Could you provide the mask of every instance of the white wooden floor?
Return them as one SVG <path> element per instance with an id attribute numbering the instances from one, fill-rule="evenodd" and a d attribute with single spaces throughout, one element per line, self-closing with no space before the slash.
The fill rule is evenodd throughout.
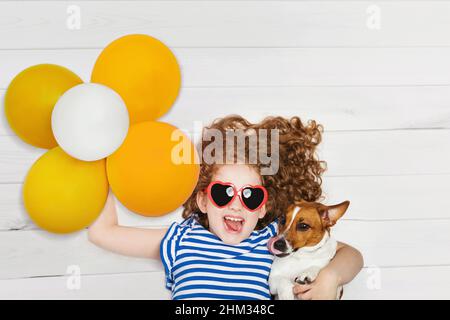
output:
<path id="1" fill-rule="evenodd" d="M 26 67 L 40 63 L 55 63 L 68 67 L 88 82 L 95 59 L 104 46 L 117 37 L 131 33 L 145 33 L 157 37 L 172 48 L 182 66 L 183 88 L 175 106 L 163 119 L 188 131 L 193 129 L 193 121 L 210 122 L 213 118 L 236 112 L 255 122 L 268 115 L 298 115 L 305 119 L 315 119 L 325 126 L 326 132 L 320 154 L 330 167 L 323 181 L 327 204 L 347 199 L 352 203 L 343 221 L 336 228 L 334 236 L 362 250 L 366 267 L 346 289 L 346 299 L 449 299 L 450 271 L 450 1 L 129 1 L 125 2 L 113 1 L 0 1 L 0 93 L 2 100 L 6 88 L 14 76 Z M 102 250 L 87 242 L 86 232 L 65 236 L 51 235 L 35 227 L 26 216 L 21 201 L 21 188 L 27 169 L 45 151 L 25 144 L 12 133 L 3 114 L 0 123 L 0 298 L 121 298 L 154 299 L 169 298 L 169 292 L 164 289 L 161 262 L 123 257 Z M 121 224 L 151 227 L 165 225 L 179 218 L 179 210 L 163 218 L 141 218 L 120 207 Z M 74 8 L 81 11 L 81 28 L 73 30 L 66 25 Z M 73 266 L 81 272 L 81 287 L 73 286 Z"/>

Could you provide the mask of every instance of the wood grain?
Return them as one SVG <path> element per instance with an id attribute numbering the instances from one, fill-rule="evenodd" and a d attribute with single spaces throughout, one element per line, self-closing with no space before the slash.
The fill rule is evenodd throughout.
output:
<path id="1" fill-rule="evenodd" d="M 170 299 L 170 292 L 164 286 L 164 273 L 161 271 L 157 272 L 135 273 L 108 274 L 100 275 L 82 275 L 81 282 L 80 290 L 68 289 L 67 283 L 71 281 L 68 276 L 48 277 L 7 280 L 0 280 L 0 299 L 89 299 L 121 299 L 125 300 L 144 299 Z"/>
<path id="2" fill-rule="evenodd" d="M 170 299 L 170 292 L 163 287 L 164 281 L 164 275 L 162 271 L 155 272 L 130 273 L 99 275 L 85 275 L 81 277 L 81 285 L 80 290 L 71 290 L 67 288 L 68 277 L 48 277 L 6 280 L 0 280 L 0 299 Z M 354 281 L 345 286 L 344 300 L 363 299 L 449 299 L 449 294 L 447 289 L 450 284 L 450 266 L 428 266 L 424 267 L 372 268 L 364 268 Z M 428 277 L 426 281 L 417 281 L 424 276 Z"/>
<path id="3" fill-rule="evenodd" d="M 1 1 L 0 6 L 1 15 L 0 48 L 100 48 L 121 35 L 132 33 L 144 33 L 152 35 L 175 47 L 344 47 L 425 46 L 450 46 L 450 41 L 445 32 L 450 29 L 450 3 L 443 1 L 259 1 L 127 1 L 127 5 L 117 1 L 73 1 L 69 3 L 50 1 L 23 2 L 9 1 Z M 68 5 L 79 5 L 81 12 L 81 29 L 71 31 L 66 25 Z M 380 28 L 369 28 L 366 23 L 372 14 L 370 7 L 377 4 L 381 19 Z"/>
<path id="4" fill-rule="evenodd" d="M 428 48 L 172 48 L 181 66 L 184 87 L 243 87 L 254 86 L 261 87 L 286 86 L 363 86 L 450 85 L 450 48 L 441 48 Z M 37 50 L 0 50 L 0 69 L 2 73 L 0 80 L 0 88 L 6 88 L 15 75 L 27 67 L 42 63 L 52 63 L 62 65 L 77 73 L 84 81 L 89 81 L 92 68 L 101 49 L 72 49 L 50 50 L 41 49 Z"/>

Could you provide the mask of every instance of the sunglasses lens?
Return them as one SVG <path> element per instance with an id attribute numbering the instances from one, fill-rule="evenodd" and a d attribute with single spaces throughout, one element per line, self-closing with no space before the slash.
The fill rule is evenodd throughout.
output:
<path id="1" fill-rule="evenodd" d="M 242 200 L 247 207 L 251 210 L 254 210 L 260 206 L 264 200 L 264 193 L 262 189 L 258 188 L 255 188 L 247 187 L 242 190 Z"/>
<path id="2" fill-rule="evenodd" d="M 214 202 L 219 206 L 224 206 L 226 205 L 233 199 L 234 195 L 234 190 L 232 186 L 219 184 L 218 183 L 211 186 L 211 196 Z"/>

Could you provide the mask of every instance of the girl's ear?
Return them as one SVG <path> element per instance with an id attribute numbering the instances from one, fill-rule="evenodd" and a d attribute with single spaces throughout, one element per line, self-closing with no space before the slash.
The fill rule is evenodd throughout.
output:
<path id="1" fill-rule="evenodd" d="M 197 191 L 196 199 L 197 205 L 203 214 L 207 212 L 207 195 L 203 191 L 199 191 L 198 193 Z"/>

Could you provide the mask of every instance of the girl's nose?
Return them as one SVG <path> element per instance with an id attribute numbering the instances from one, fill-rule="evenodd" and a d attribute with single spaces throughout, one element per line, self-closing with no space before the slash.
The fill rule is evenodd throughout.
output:
<path id="1" fill-rule="evenodd" d="M 241 202 L 239 198 L 239 196 L 236 196 L 230 204 L 229 204 L 228 208 L 231 210 L 237 211 L 241 211 L 243 207 L 242 206 Z"/>

